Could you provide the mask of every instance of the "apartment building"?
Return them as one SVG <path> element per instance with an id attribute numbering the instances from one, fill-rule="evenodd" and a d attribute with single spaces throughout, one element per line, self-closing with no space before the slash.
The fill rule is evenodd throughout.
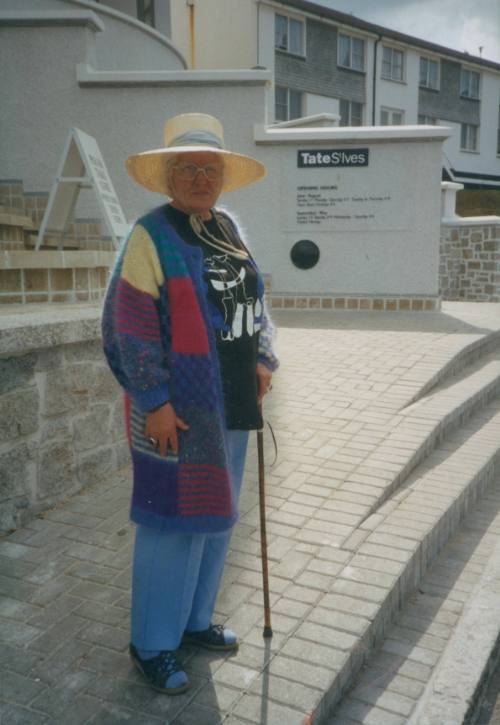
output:
<path id="1" fill-rule="evenodd" d="M 274 45 L 273 70 L 275 85 L 274 120 L 283 121 L 328 110 L 340 116 L 339 124 L 344 126 L 422 124 L 442 125 L 453 128 L 453 134 L 445 144 L 443 159 L 443 177 L 471 186 L 500 187 L 500 64 L 415 38 L 303 0 L 272 1 L 265 4 L 274 16 Z"/>
<path id="2" fill-rule="evenodd" d="M 386 28 L 305 0 L 100 0 L 103 4 L 129 14 L 167 36 L 183 55 L 190 69 L 235 69 L 266 68 L 272 72 L 274 81 L 267 94 L 267 119 L 270 124 L 324 113 L 337 115 L 342 126 L 433 124 L 451 127 L 454 133 L 444 145 L 443 178 L 463 183 L 468 187 L 500 187 L 500 64 Z"/>

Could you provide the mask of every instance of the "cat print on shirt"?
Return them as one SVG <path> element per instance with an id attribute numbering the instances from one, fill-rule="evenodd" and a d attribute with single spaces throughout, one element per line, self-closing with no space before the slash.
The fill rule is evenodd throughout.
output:
<path id="1" fill-rule="evenodd" d="M 262 306 L 259 300 L 248 294 L 245 286 L 246 270 L 244 265 L 227 254 L 209 256 L 205 257 L 205 268 L 211 286 L 216 295 L 219 307 L 224 316 L 224 326 L 220 333 L 223 341 L 232 341 L 246 335 L 251 337 L 261 329 L 260 320 L 262 312 Z"/>

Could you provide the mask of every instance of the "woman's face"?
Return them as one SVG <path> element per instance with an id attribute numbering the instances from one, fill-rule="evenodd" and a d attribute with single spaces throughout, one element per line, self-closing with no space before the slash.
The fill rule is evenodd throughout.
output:
<path id="1" fill-rule="evenodd" d="M 210 210 L 215 204 L 220 194 L 223 181 L 223 164 L 220 156 L 211 152 L 200 151 L 180 154 L 171 172 L 170 185 L 172 196 L 172 205 L 186 213 L 197 213 L 207 220 L 210 216 Z M 193 178 L 189 178 L 196 171 L 196 167 L 206 168 L 208 175 L 200 169 Z"/>

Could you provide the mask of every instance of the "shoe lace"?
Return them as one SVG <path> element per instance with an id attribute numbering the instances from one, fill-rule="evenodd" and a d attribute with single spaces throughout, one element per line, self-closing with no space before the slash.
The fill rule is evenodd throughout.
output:
<path id="1" fill-rule="evenodd" d="M 157 666 L 158 671 L 162 674 L 169 676 L 180 670 L 179 669 L 179 666 L 175 657 L 172 652 L 168 651 L 163 651 L 158 655 Z"/>
<path id="2" fill-rule="evenodd" d="M 220 637 L 224 638 L 224 626 L 221 624 L 214 624 L 210 626 L 210 628 L 211 632 L 217 636 Z"/>

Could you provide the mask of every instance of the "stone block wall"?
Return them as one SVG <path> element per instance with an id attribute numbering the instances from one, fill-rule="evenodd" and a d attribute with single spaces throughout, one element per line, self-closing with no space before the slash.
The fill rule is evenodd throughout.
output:
<path id="1" fill-rule="evenodd" d="M 109 267 L 97 267 L 51 268 L 2 269 L 0 260 L 0 304 L 20 304 L 50 302 L 80 302 L 103 299 L 105 293 L 109 274 Z M 43 253 L 32 252 L 35 256 Z"/>
<path id="2" fill-rule="evenodd" d="M 15 179 L 0 179 L 0 305 L 9 304 L 84 302 L 99 300 L 104 296 L 109 276 L 109 271 L 114 261 L 114 253 L 111 238 L 102 235 L 100 220 L 73 220 L 64 234 L 64 242 L 60 250 L 60 235 L 46 235 L 42 249 L 38 252 L 34 249 L 40 224 L 48 202 L 48 193 L 24 192 L 22 181 Z"/>
<path id="3" fill-rule="evenodd" d="M 82 328 L 88 337 L 89 327 L 96 330 L 93 338 L 69 343 L 61 341 L 51 346 L 23 351 L 17 350 L 15 355 L 3 354 L 0 358 L 0 533 L 18 527 L 38 513 L 85 486 L 94 483 L 108 473 L 126 464 L 129 459 L 123 420 L 123 396 L 107 367 L 98 337 L 98 310 L 93 322 L 86 321 Z M 60 338 L 62 327 L 47 329 L 46 339 Z M 64 334 L 74 339 L 80 323 L 76 321 Z M 26 327 L 26 340 L 33 337 Z"/>
<path id="4" fill-rule="evenodd" d="M 347 296 L 343 295 L 337 296 L 314 296 L 273 295 L 269 296 L 271 308 L 277 309 L 318 310 L 343 310 L 354 311 L 417 312 L 433 312 L 440 310 L 440 297 L 389 297 Z"/>
<path id="5" fill-rule="evenodd" d="M 25 206 L 24 199 L 23 182 L 19 179 L 0 179 L 0 206 L 8 207 L 19 212 L 24 211 Z"/>
<path id="6" fill-rule="evenodd" d="M 481 224 L 475 223 L 467 225 L 462 222 L 455 224 L 450 222 L 442 225 L 440 256 L 440 290 L 442 298 L 446 300 L 461 300 L 495 302 L 500 302 L 500 223 Z"/>
<path id="7" fill-rule="evenodd" d="M 43 218 L 49 197 L 49 192 L 25 192 L 22 180 L 16 179 L 0 179 L 0 208 L 21 214 L 31 219 L 33 228 L 28 235 L 21 235 L 25 248 L 32 248 L 36 241 L 36 235 Z M 112 239 L 104 232 L 100 219 L 83 219 L 75 218 L 69 221 L 64 237 L 63 248 L 90 250 L 113 251 Z M 54 248 L 59 246 L 60 241 L 59 236 L 52 238 L 48 233 L 44 240 L 44 247 Z M 5 242 L 10 242 L 14 229 L 9 230 L 9 239 L 5 238 L 4 230 L 0 229 L 0 249 L 7 249 Z"/>

